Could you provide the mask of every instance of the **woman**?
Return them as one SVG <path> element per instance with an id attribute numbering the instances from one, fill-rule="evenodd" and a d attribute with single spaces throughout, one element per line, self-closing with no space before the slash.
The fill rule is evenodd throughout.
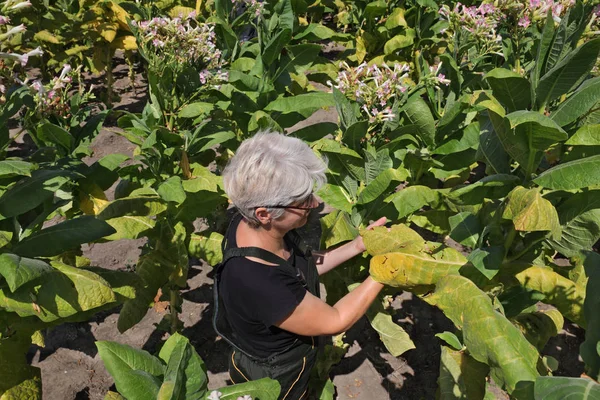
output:
<path id="1" fill-rule="evenodd" d="M 281 385 L 280 399 L 296 400 L 305 397 L 310 372 L 315 363 L 318 336 L 334 335 L 347 330 L 362 316 L 384 286 L 368 277 L 360 286 L 331 306 L 320 299 L 318 277 L 366 250 L 360 235 L 353 241 L 329 251 L 312 253 L 294 231 L 306 223 L 310 211 L 319 205 L 312 193 L 325 183 L 326 164 L 302 140 L 275 133 L 260 133 L 244 141 L 226 168 L 223 175 L 225 191 L 239 212 L 232 220 L 223 245 L 224 259 L 217 269 L 215 289 L 216 299 L 215 328 L 233 347 L 229 370 L 232 381 L 236 383 L 268 377 L 278 380 Z M 385 217 L 371 225 L 384 225 Z"/>

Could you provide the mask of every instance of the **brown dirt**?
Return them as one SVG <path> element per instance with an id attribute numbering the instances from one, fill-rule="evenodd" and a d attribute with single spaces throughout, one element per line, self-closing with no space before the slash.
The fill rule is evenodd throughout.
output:
<path id="1" fill-rule="evenodd" d="M 384 399 L 434 399 L 439 368 L 440 342 L 434 335 L 439 332 L 452 329 L 452 324 L 442 313 L 411 294 L 400 292 L 394 303 L 396 311 L 395 320 L 408 332 L 417 347 L 396 358 L 387 353 L 376 333 L 364 318 L 347 332 L 346 341 L 350 346 L 347 356 L 332 370 L 333 380 L 337 387 L 337 398 L 361 400 Z M 116 326 L 119 310 L 115 309 L 97 315 L 88 322 L 63 324 L 45 332 L 46 345 L 43 349 L 33 345 L 28 356 L 34 366 L 41 367 L 44 399 L 55 400 L 88 399 L 101 400 L 109 389 L 114 390 L 113 381 L 100 360 L 94 341 L 109 340 L 131 345 L 154 353 L 165 335 L 155 328 L 164 315 L 151 308 L 140 323 L 125 333 L 120 335 Z M 229 384 L 227 371 L 228 345 L 215 335 L 211 325 L 212 305 L 212 272 L 209 266 L 200 261 L 190 266 L 188 286 L 183 292 L 184 303 L 180 317 L 184 323 L 183 334 L 188 337 L 206 363 L 209 373 L 210 389 Z M 129 269 L 137 260 L 145 240 L 124 240 L 120 241 L 84 246 L 84 255 L 90 258 L 94 265 L 111 269 Z M 560 375 L 578 376 L 583 366 L 577 355 L 582 333 L 571 325 L 567 325 L 565 330 L 548 344 L 545 352 L 559 359 L 561 366 Z M 107 154 L 116 153 L 132 155 L 133 145 L 117 134 L 114 120 L 108 122 L 94 142 L 94 154 L 87 162 L 92 162 Z M 146 100 L 142 82 L 137 78 L 138 91 L 134 94 L 130 93 L 126 67 L 122 64 L 117 66 L 115 88 L 121 99 L 114 108 L 140 112 Z M 290 129 L 292 131 L 317 122 L 336 121 L 335 110 L 318 111 L 314 116 Z M 318 246 L 318 227 L 307 230 L 314 244 Z M 112 198 L 113 187 L 108 193 Z"/>

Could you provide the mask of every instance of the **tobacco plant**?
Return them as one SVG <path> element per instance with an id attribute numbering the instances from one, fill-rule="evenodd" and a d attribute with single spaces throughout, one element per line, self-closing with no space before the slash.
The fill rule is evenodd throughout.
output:
<path id="1" fill-rule="evenodd" d="M 238 399 L 276 400 L 280 392 L 280 386 L 277 381 L 267 378 L 228 386 L 214 390 L 208 390 L 208 378 L 206 368 L 203 361 L 186 338 L 175 332 L 162 346 L 157 356 L 152 356 L 148 352 L 115 342 L 101 341 L 96 343 L 100 356 L 109 372 L 115 380 L 115 384 L 119 393 L 110 392 L 106 395 L 113 399 L 143 400 L 151 398 L 180 400 L 189 399 L 225 400 Z"/>

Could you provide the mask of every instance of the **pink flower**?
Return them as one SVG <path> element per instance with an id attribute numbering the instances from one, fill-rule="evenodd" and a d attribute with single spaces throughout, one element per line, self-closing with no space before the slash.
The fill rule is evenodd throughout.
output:
<path id="1" fill-rule="evenodd" d="M 0 14 L 0 25 L 4 25 L 10 23 L 10 18 L 6 16 L 1 16 Z"/>
<path id="2" fill-rule="evenodd" d="M 530 21 L 528 17 L 529 16 L 524 16 L 519 20 L 518 25 L 519 26 L 525 28 L 529 27 L 530 25 Z"/>

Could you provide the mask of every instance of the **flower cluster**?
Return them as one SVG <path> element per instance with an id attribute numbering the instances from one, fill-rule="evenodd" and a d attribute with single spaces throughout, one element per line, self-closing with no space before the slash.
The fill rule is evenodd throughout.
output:
<path id="1" fill-rule="evenodd" d="M 24 8 L 31 7 L 32 5 L 30 1 L 22 1 L 8 0 L 0 5 L 0 27 L 7 27 L 6 30 L 3 34 L 0 29 L 0 50 L 3 50 L 3 42 L 9 41 L 13 36 L 26 31 L 27 30 L 26 26 L 22 24 L 15 26 L 10 26 L 11 18 L 6 15 Z M 22 66 L 26 65 L 30 57 L 39 56 L 43 54 L 43 52 L 40 47 L 23 54 L 0 51 L 0 59 L 9 60 L 17 62 Z"/>
<path id="2" fill-rule="evenodd" d="M 497 43 L 501 42 L 502 38 L 497 32 L 499 23 L 503 17 L 502 11 L 491 3 L 484 3 L 477 6 L 468 7 L 458 2 L 452 10 L 445 4 L 438 10 L 442 18 L 448 20 L 453 31 L 463 30 L 467 31 L 480 40 L 491 43 Z"/>
<path id="3" fill-rule="evenodd" d="M 519 22 L 518 24 L 527 28 L 529 20 L 528 15 L 530 15 L 533 20 L 539 20 L 544 21 L 549 10 L 551 10 L 554 20 L 558 23 L 568 8 L 572 7 L 575 3 L 575 0 L 563 0 L 559 1 L 547 0 L 528 0 L 530 1 L 525 3 L 525 14 Z"/>
<path id="4" fill-rule="evenodd" d="M 250 14 L 254 14 L 255 17 L 259 17 L 263 13 L 264 7 L 264 3 L 260 1 L 256 0 L 231 0 L 231 2 L 241 10 L 249 12 Z"/>
<path id="5" fill-rule="evenodd" d="M 34 98 L 37 104 L 36 112 L 41 116 L 45 118 L 52 116 L 60 118 L 71 118 L 71 105 L 70 96 L 74 77 L 80 82 L 80 74 L 81 66 L 74 70 L 69 64 L 65 64 L 59 76 L 54 77 L 49 83 L 44 85 L 40 80 L 35 80 L 29 85 L 27 80 L 21 83 L 29 86 L 30 90 L 34 93 Z M 94 98 L 92 93 L 93 85 L 87 90 L 81 84 L 79 87 L 78 99 L 80 103 L 85 103 Z"/>
<path id="6" fill-rule="evenodd" d="M 216 390 L 213 390 L 207 398 L 209 400 L 220 400 L 223 395 L 222 393 Z M 252 397 L 249 395 L 243 395 L 245 396 L 241 396 L 237 397 L 237 400 L 252 400 Z"/>
<path id="7" fill-rule="evenodd" d="M 363 112 L 371 124 L 375 124 L 387 121 L 393 120 L 395 116 L 392 111 L 390 105 L 393 99 L 400 96 L 413 86 L 408 76 L 409 68 L 407 64 L 395 64 L 393 69 L 386 65 L 379 66 L 363 63 L 356 67 L 350 67 L 345 61 L 340 64 L 340 71 L 335 83 L 328 82 L 329 85 L 338 89 L 347 97 L 359 103 Z"/>
<path id="8" fill-rule="evenodd" d="M 195 12 L 191 12 L 186 18 L 154 18 L 150 20 L 136 23 L 144 42 L 154 53 L 173 57 L 175 62 L 183 64 L 196 64 L 200 63 L 208 69 L 214 69 L 221 66 L 221 52 L 216 45 L 216 36 L 214 32 L 214 25 L 195 23 Z"/>

